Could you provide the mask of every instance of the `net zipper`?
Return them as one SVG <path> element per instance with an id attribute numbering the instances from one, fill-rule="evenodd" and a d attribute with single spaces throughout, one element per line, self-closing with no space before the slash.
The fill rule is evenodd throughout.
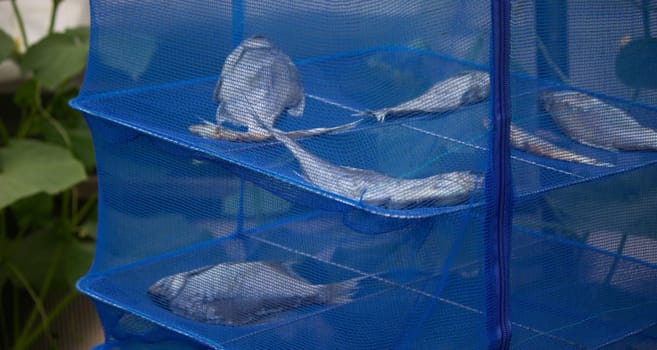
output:
<path id="1" fill-rule="evenodd" d="M 508 313 L 508 254 L 512 206 L 509 140 L 510 121 L 509 90 L 509 72 L 508 67 L 510 40 L 509 26 L 510 14 L 510 0 L 492 0 L 493 51 L 492 66 L 493 70 L 492 83 L 493 109 L 495 124 L 491 150 L 493 172 L 488 184 L 490 188 L 489 193 L 495 197 L 489 197 L 496 206 L 489 211 L 489 220 L 493 220 L 489 226 L 487 234 L 493 236 L 487 241 L 495 246 L 489 248 L 490 260 L 493 266 L 488 283 L 492 283 L 489 290 L 489 300 L 496 305 L 489 305 L 488 312 L 494 313 L 488 317 L 489 348 L 494 349 L 509 349 L 511 337 L 511 326 Z"/>

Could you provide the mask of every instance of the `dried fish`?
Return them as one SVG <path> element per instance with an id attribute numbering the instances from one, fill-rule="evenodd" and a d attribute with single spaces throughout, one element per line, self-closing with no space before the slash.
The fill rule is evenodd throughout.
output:
<path id="1" fill-rule="evenodd" d="M 422 112 L 427 113 L 439 113 L 451 111 L 457 109 L 462 106 L 481 102 L 489 96 L 490 88 L 489 72 L 479 71 L 464 71 L 452 77 L 435 84 L 420 96 L 416 98 L 393 107 L 379 109 L 356 114 L 356 116 L 367 115 L 373 115 L 380 122 L 390 117 L 399 116 Z"/>
<path id="2" fill-rule="evenodd" d="M 590 146 L 613 151 L 624 150 L 657 150 L 657 130 L 640 125 L 635 118 L 626 111 L 606 103 L 599 99 L 580 92 L 569 90 L 560 90 L 556 91 L 546 91 L 542 93 L 541 98 L 544 108 L 552 117 L 564 133 L 577 142 Z"/>
<path id="3" fill-rule="evenodd" d="M 195 321 L 232 326 L 241 326 L 269 321 L 277 313 L 307 305 L 318 304 L 340 304 L 350 302 L 352 296 L 358 289 L 361 277 L 330 284 L 311 284 L 291 269 L 292 262 L 236 262 L 222 263 L 168 276 L 159 280 L 149 288 L 148 293 L 154 302 L 178 315 Z"/>

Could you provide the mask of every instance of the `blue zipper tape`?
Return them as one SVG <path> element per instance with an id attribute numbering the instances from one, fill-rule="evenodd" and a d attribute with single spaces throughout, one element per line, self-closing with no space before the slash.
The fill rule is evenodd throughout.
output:
<path id="1" fill-rule="evenodd" d="M 508 289 L 508 267 L 511 225 L 512 195 L 509 140 L 511 115 L 510 110 L 509 61 L 510 39 L 510 0 L 493 0 L 491 4 L 492 20 L 491 65 L 491 113 L 493 120 L 490 153 L 490 167 L 486 177 L 486 191 L 488 203 L 486 214 L 485 251 L 486 291 L 486 328 L 489 341 L 488 349 L 508 349 L 511 337 L 511 324 L 509 318 Z"/>

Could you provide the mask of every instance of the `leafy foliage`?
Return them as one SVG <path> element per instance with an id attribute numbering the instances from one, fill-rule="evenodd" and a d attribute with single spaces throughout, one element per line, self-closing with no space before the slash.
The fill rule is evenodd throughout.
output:
<path id="1" fill-rule="evenodd" d="M 45 337 L 53 348 L 58 348 L 48 327 L 76 295 L 74 283 L 90 266 L 94 254 L 97 193 L 77 185 L 94 178 L 95 162 L 91 137 L 81 114 L 68 106 L 68 101 L 78 94 L 79 88 L 73 83 L 85 68 L 89 37 L 88 28 L 76 28 L 57 33 L 52 30 L 58 7 L 62 0 L 52 0 L 53 7 L 49 32 L 43 39 L 27 47 L 24 53 L 19 52 L 17 44 L 8 34 L 0 30 L 0 62 L 11 59 L 22 69 L 22 81 L 11 98 L 0 98 L 0 102 L 0 137 L 0 335 L 0 349 L 29 349 L 39 337 Z M 26 38 L 19 8 L 12 5 L 24 42 Z M 46 310 L 43 300 L 50 295 L 60 296 L 58 303 Z M 26 300 L 32 303 L 22 303 L 18 300 Z"/>
<path id="2" fill-rule="evenodd" d="M 48 88 L 53 89 L 72 77 L 82 72 L 85 66 L 87 57 L 89 36 L 88 31 L 79 28 L 65 31 L 64 33 L 54 33 L 47 36 L 29 48 L 28 49 L 21 60 L 21 69 L 25 72 L 32 72 L 35 78 Z"/>
<path id="3" fill-rule="evenodd" d="M 4 60 L 8 58 L 13 54 L 15 50 L 15 46 L 14 42 L 10 36 L 1 30 L 0 31 L 0 61 Z"/>
<path id="4" fill-rule="evenodd" d="M 72 156 L 69 150 L 53 144 L 37 140 L 23 139 L 11 140 L 7 147 L 0 149 L 0 161 L 3 165 L 3 170 L 0 174 L 0 209 L 22 198 L 42 192 L 50 194 L 56 194 L 87 178 L 82 163 Z"/>

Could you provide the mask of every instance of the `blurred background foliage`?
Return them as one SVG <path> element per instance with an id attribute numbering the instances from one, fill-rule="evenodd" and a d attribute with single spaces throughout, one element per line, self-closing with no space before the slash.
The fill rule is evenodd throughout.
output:
<path id="1" fill-rule="evenodd" d="M 94 253 L 97 195 L 95 176 L 95 160 L 90 133 L 81 114 L 68 106 L 68 101 L 78 94 L 81 75 L 86 65 L 89 37 L 89 27 L 70 28 L 62 31 L 54 31 L 61 0 L 53 0 L 46 35 L 35 43 L 28 42 L 23 16 L 15 0 L 9 0 L 11 10 L 20 30 L 20 37 L 16 38 L 0 29 L 0 62 L 13 61 L 20 69 L 20 82 L 15 89 L 0 93 L 0 328 L 2 349 L 32 349 L 37 342 L 46 342 L 48 348 L 61 348 L 51 329 L 53 322 L 76 299 L 75 281 L 89 269 Z"/>

